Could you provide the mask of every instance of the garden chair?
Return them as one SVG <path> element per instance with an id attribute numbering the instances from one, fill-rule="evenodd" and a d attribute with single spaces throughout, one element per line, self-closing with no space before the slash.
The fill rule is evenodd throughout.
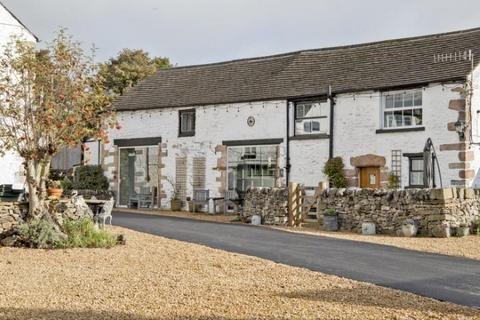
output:
<path id="1" fill-rule="evenodd" d="M 197 205 L 207 205 L 207 211 L 209 214 L 210 210 L 210 204 L 209 190 L 194 190 L 193 193 L 192 206 L 193 204 L 193 212 L 196 212 L 196 209 Z"/>
<path id="2" fill-rule="evenodd" d="M 101 222 L 101 227 L 104 228 L 106 222 L 108 219 L 111 226 L 112 222 L 112 212 L 114 204 L 114 199 L 112 198 L 106 202 L 105 203 L 102 208 L 100 213 L 96 216 L 96 222 L 99 223 Z"/>

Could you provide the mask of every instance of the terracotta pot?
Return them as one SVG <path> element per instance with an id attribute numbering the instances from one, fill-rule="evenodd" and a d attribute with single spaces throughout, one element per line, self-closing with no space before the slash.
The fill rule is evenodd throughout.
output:
<path id="1" fill-rule="evenodd" d="M 50 198 L 59 199 L 62 197 L 63 193 L 63 189 L 59 188 L 49 188 L 48 190 L 47 188 L 47 193 Z"/>

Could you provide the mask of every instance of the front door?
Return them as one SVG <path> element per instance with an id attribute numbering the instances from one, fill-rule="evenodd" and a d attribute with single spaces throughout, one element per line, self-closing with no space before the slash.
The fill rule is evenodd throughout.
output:
<path id="1" fill-rule="evenodd" d="M 371 188 L 376 189 L 380 187 L 380 168 L 378 167 L 363 167 L 365 168 L 360 168 L 360 187 L 363 188 Z"/>

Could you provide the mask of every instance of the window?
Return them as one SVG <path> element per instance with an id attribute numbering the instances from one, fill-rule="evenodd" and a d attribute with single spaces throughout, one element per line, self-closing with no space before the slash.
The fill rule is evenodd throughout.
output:
<path id="1" fill-rule="evenodd" d="M 422 156 L 412 156 L 414 157 L 409 157 L 409 186 L 412 187 L 419 187 L 423 188 L 424 186 L 424 161 Z"/>
<path id="2" fill-rule="evenodd" d="M 398 92 L 390 92 L 383 94 L 383 128 L 387 128 L 419 127 L 423 125 L 422 118 L 423 113 L 422 106 L 422 89 L 417 89 L 415 90 L 410 90 Z"/>
<path id="3" fill-rule="evenodd" d="M 183 110 L 179 111 L 179 136 L 194 136 L 195 134 L 195 112 L 194 108 L 189 110 Z"/>
<path id="4" fill-rule="evenodd" d="M 321 102 L 307 102 L 297 103 L 295 107 L 295 135 L 320 134 L 327 134 L 329 130 L 328 116 L 329 110 L 329 104 L 326 100 Z"/>
<path id="5" fill-rule="evenodd" d="M 236 190 L 241 199 L 249 187 L 274 187 L 277 176 L 277 155 L 278 149 L 276 145 L 261 145 L 257 146 L 236 146 L 228 147 L 227 152 L 227 182 L 228 190 Z"/>

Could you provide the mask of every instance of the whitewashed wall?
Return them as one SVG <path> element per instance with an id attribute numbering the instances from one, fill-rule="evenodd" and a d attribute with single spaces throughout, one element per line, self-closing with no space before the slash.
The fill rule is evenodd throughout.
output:
<path id="1" fill-rule="evenodd" d="M 108 148 L 113 148 L 113 139 L 123 139 L 162 136 L 162 142 L 167 144 L 168 156 L 164 161 L 165 167 L 161 175 L 175 177 L 175 157 L 180 156 L 187 156 L 188 179 L 191 179 L 192 159 L 197 156 L 205 156 L 207 161 L 206 188 L 211 190 L 213 196 L 217 196 L 219 171 L 214 170 L 219 156 L 215 154 L 215 147 L 222 144 L 222 140 L 242 140 L 280 138 L 286 139 L 286 101 L 247 103 L 201 107 L 196 107 L 196 133 L 194 137 L 178 137 L 178 112 L 181 108 L 128 112 L 120 112 L 119 119 L 123 129 L 111 133 Z M 447 123 L 456 121 L 459 113 L 448 108 L 450 99 L 461 99 L 460 93 L 450 90 L 462 84 L 452 84 L 446 85 L 434 84 L 423 88 L 423 123 L 426 131 L 376 133 L 376 129 L 381 129 L 381 100 L 379 92 L 366 92 L 358 94 L 354 100 L 351 94 L 340 95 L 336 97 L 334 132 L 334 156 L 342 156 L 347 168 L 353 169 L 349 162 L 351 157 L 369 154 L 384 156 L 386 160 L 386 167 L 391 168 L 391 150 L 399 150 L 403 153 L 415 153 L 422 152 L 427 138 L 431 137 L 435 145 L 442 172 L 444 185 L 450 185 L 450 180 L 458 180 L 458 170 L 449 169 L 449 163 L 459 162 L 458 151 L 440 151 L 440 145 L 458 143 L 458 133 L 447 130 Z M 325 179 L 322 172 L 323 166 L 329 155 L 329 139 L 311 139 L 309 140 L 291 140 L 290 145 L 291 170 L 289 179 L 313 187 Z M 402 157 L 402 186 L 408 186 L 408 158 Z M 285 167 L 285 142 L 280 145 L 281 158 L 280 167 Z M 252 128 L 247 125 L 248 116 L 255 116 L 256 122 Z M 293 135 L 293 108 L 290 109 L 291 135 Z M 113 163 L 114 159 L 111 155 L 105 159 L 105 164 Z M 168 196 L 172 193 L 168 184 L 163 184 Z M 162 206 L 168 206 L 168 198 L 162 202 Z M 113 174 L 111 169 L 107 174 L 112 178 Z M 191 188 L 189 180 L 186 188 Z M 186 193 L 191 195 L 191 189 Z"/>
<path id="2" fill-rule="evenodd" d="M 480 66 L 477 66 L 471 75 L 469 80 L 472 81 L 472 87 L 471 108 L 472 130 L 472 143 L 471 148 L 474 152 L 475 159 L 472 162 L 472 167 L 475 171 L 475 177 L 472 184 L 473 187 L 478 188 L 480 187 L 480 113 Z"/>
<path id="3" fill-rule="evenodd" d="M 201 156 L 206 157 L 206 189 L 210 190 L 212 196 L 219 196 L 218 191 L 219 184 L 215 179 L 220 176 L 220 172 L 212 169 L 217 167 L 217 160 L 220 156 L 215 153 L 216 146 L 221 145 L 223 140 L 245 140 L 286 138 L 285 123 L 286 101 L 270 101 L 266 102 L 247 103 L 198 107 L 196 111 L 196 124 L 195 137 L 178 137 L 178 111 L 183 108 L 171 108 L 147 111 L 123 112 L 119 114 L 118 119 L 122 126 L 121 130 L 112 131 L 110 135 L 110 143 L 107 148 L 112 148 L 114 139 L 123 139 L 162 136 L 162 143 L 167 144 L 168 156 L 162 160 L 166 167 L 162 171 L 163 176 L 175 178 L 175 157 L 187 156 L 187 195 L 191 195 L 192 163 L 194 157 Z M 168 201 L 172 191 L 168 183 L 164 183 L 163 186 L 168 198 L 161 201 L 163 206 L 169 207 Z M 284 168 L 284 144 L 280 144 L 280 155 L 281 161 L 278 165 Z M 253 127 L 248 126 L 247 121 L 249 116 L 254 116 L 256 121 Z M 112 156 L 105 158 L 105 165 L 111 164 L 114 160 Z M 113 173 L 110 171 L 105 174 L 112 179 Z"/>
<path id="4" fill-rule="evenodd" d="M 3 50 L 4 46 L 8 44 L 13 35 L 21 37 L 27 41 L 36 42 L 35 37 L 18 22 L 4 7 L 0 5 L 0 55 Z M 11 151 L 4 156 L 0 158 L 0 184 L 13 184 L 19 188 L 23 188 L 22 167 L 22 162 L 21 158 Z"/>
<path id="5" fill-rule="evenodd" d="M 355 98 L 350 94 L 337 96 L 337 103 L 335 108 L 334 145 L 334 156 L 342 156 L 348 169 L 352 167 L 349 158 L 370 153 L 386 157 L 386 166 L 391 170 L 391 150 L 400 150 L 404 153 L 415 153 L 422 152 L 426 141 L 429 137 L 433 140 L 440 166 L 444 185 L 450 185 L 450 180 L 458 180 L 458 170 L 449 169 L 449 163 L 459 162 L 458 151 L 440 151 L 440 145 L 458 143 L 458 133 L 447 130 L 447 123 L 457 121 L 458 112 L 448 108 L 450 99 L 460 99 L 461 95 L 457 92 L 452 92 L 452 88 L 460 86 L 451 84 L 443 86 L 439 84 L 434 84 L 423 88 L 423 123 L 425 131 L 398 132 L 386 133 L 376 133 L 376 129 L 381 129 L 381 99 L 378 92 L 365 92 L 361 94 L 357 94 Z M 408 158 L 402 156 L 402 186 L 408 186 Z"/>

